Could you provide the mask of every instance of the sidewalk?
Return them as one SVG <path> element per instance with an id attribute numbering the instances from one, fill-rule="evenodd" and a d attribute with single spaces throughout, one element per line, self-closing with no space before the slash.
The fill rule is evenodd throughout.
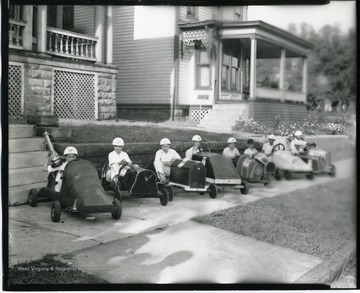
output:
<path id="1" fill-rule="evenodd" d="M 53 223 L 50 219 L 50 203 L 41 203 L 35 208 L 25 205 L 9 209 L 10 255 L 10 265 L 40 258 L 49 253 L 56 253 L 62 261 L 77 267 L 88 268 L 89 273 L 95 274 L 111 282 L 119 283 L 140 282 L 166 283 L 217 282 L 223 283 L 246 282 L 260 282 L 293 283 L 322 264 L 322 259 L 259 241 L 210 226 L 196 223 L 191 220 L 195 216 L 205 215 L 218 210 L 225 209 L 263 198 L 270 197 L 334 180 L 335 179 L 325 175 L 312 180 L 304 179 L 273 181 L 268 188 L 261 185 L 252 185 L 249 195 L 240 195 L 239 190 L 228 188 L 221 190 L 216 200 L 194 193 L 188 193 L 176 188 L 176 197 L 165 207 L 161 206 L 158 199 L 125 199 L 123 206 L 123 217 L 118 221 L 113 221 L 109 214 L 97 214 L 95 219 L 91 221 L 74 214 L 62 213 L 63 223 Z M 335 162 L 338 172 L 337 178 L 345 178 L 354 175 L 355 169 L 354 159 L 350 159 Z M 341 270 L 342 263 L 335 265 L 336 270 Z M 345 262 L 343 257 L 339 262 Z"/>

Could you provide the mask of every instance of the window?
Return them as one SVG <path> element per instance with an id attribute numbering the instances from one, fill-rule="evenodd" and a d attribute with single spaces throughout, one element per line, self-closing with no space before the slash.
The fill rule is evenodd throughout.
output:
<path id="1" fill-rule="evenodd" d="M 33 24 L 32 31 L 32 35 L 35 39 L 37 36 L 37 25 L 38 13 L 38 9 L 37 5 L 33 5 Z"/>
<path id="2" fill-rule="evenodd" d="M 197 11 L 197 7 L 191 6 L 187 6 L 186 9 L 186 16 L 190 16 L 191 17 L 196 18 L 198 17 L 197 13 L 198 15 Z"/>
<path id="3" fill-rule="evenodd" d="M 9 8 L 9 19 L 20 20 L 22 19 L 21 11 L 21 7 L 18 5 L 10 5 Z"/>
<path id="4" fill-rule="evenodd" d="M 48 5 L 47 10 L 47 26 L 52 27 L 57 27 L 57 6 L 55 5 Z"/>
<path id="5" fill-rule="evenodd" d="M 211 82 L 210 61 L 206 50 L 204 49 L 202 50 L 196 50 L 196 80 L 196 88 L 201 89 L 208 89 L 210 86 Z"/>
<path id="6" fill-rule="evenodd" d="M 223 90 L 239 91 L 240 89 L 240 46 L 230 46 L 225 43 L 224 42 L 222 61 L 221 84 Z"/>
<path id="7" fill-rule="evenodd" d="M 63 29 L 67 30 L 75 28 L 74 27 L 74 5 L 64 5 L 63 8 Z"/>

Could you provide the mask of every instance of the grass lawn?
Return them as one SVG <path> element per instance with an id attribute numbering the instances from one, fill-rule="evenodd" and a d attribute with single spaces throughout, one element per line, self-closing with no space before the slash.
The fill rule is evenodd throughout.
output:
<path id="1" fill-rule="evenodd" d="M 39 260 L 29 262 L 16 265 L 10 268 L 8 272 L 9 274 L 9 285 L 16 284 L 106 284 L 106 281 L 93 275 L 87 273 L 79 269 L 74 268 L 60 261 L 55 260 L 53 256 L 48 255 Z"/>
<path id="2" fill-rule="evenodd" d="M 169 138 L 173 142 L 191 142 L 192 136 L 198 134 L 201 136 L 203 141 L 222 141 L 226 142 L 229 137 L 229 134 L 219 134 L 200 131 L 193 129 L 166 128 L 165 126 L 159 127 L 160 126 L 137 125 L 116 125 L 112 124 L 94 125 L 81 125 L 71 126 L 72 130 L 72 136 L 71 141 L 74 143 L 88 143 L 107 142 L 111 143 L 115 137 L 120 137 L 124 139 L 125 143 L 150 142 L 160 142 L 161 139 L 165 137 Z"/>
<path id="3" fill-rule="evenodd" d="M 354 177 L 345 179 L 339 179 L 329 184 L 323 184 L 296 191 L 290 194 L 285 194 L 275 197 L 262 199 L 248 204 L 217 212 L 194 219 L 199 222 L 211 225 L 276 245 L 323 258 L 328 258 L 350 239 L 355 239 L 356 231 L 356 189 Z"/>

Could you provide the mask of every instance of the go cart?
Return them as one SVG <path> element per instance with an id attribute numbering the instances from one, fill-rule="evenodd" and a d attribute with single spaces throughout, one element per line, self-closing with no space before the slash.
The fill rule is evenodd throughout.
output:
<path id="1" fill-rule="evenodd" d="M 211 198 L 215 198 L 217 195 L 217 190 L 215 184 L 206 184 L 206 170 L 204 164 L 199 161 L 185 159 L 183 160 L 177 159 L 172 162 L 170 172 L 169 185 L 178 187 L 182 188 L 186 191 L 193 191 L 198 192 L 202 195 L 207 192 Z"/>
<path id="2" fill-rule="evenodd" d="M 209 195 L 213 198 L 217 197 L 218 190 L 217 186 L 232 186 L 236 188 L 240 188 L 240 192 L 243 194 L 247 194 L 249 190 L 249 186 L 246 182 L 242 182 L 242 181 L 238 173 L 233 164 L 232 160 L 222 155 L 216 153 L 206 152 L 200 152 L 192 155 L 192 160 L 203 162 L 205 166 L 206 172 L 206 182 L 210 183 L 209 188 Z"/>
<path id="3" fill-rule="evenodd" d="M 331 176 L 331 177 L 335 177 L 336 173 L 336 167 L 332 164 L 331 163 L 331 155 L 329 152 L 322 150 L 315 150 L 316 144 L 314 143 L 308 143 L 303 150 L 304 154 L 300 156 L 306 163 L 310 164 L 315 175 L 316 174 L 327 174 Z"/>
<path id="4" fill-rule="evenodd" d="M 169 192 L 167 188 L 161 183 L 157 181 L 157 177 L 152 170 L 142 168 L 137 165 L 133 164 L 124 164 L 120 166 L 118 177 L 117 185 L 114 189 L 115 193 L 115 197 L 120 199 L 122 202 L 122 191 L 126 191 L 129 192 L 130 196 L 136 198 L 159 198 L 161 205 L 166 206 L 169 200 Z M 101 180 L 103 185 L 105 189 L 110 189 L 110 167 L 107 163 L 102 169 L 101 176 Z"/>
<path id="5" fill-rule="evenodd" d="M 35 207 L 39 198 L 47 198 L 53 201 L 51 208 L 51 218 L 53 222 L 60 222 L 61 211 L 77 212 L 81 214 L 96 213 L 111 213 L 113 219 L 120 219 L 122 212 L 122 205 L 120 200 L 111 196 L 105 192 L 98 177 L 97 171 L 90 161 L 80 159 L 76 159 L 67 164 L 64 170 L 62 184 L 60 192 L 56 192 L 53 188 L 46 187 L 39 190 L 33 189 L 30 190 L 28 199 L 31 206 Z"/>
<path id="6" fill-rule="evenodd" d="M 300 174 L 305 175 L 309 179 L 314 179 L 314 173 L 312 167 L 301 159 L 301 157 L 293 155 L 289 151 L 285 151 L 285 147 L 283 143 L 279 143 L 273 146 L 272 153 L 272 161 L 275 165 L 275 179 L 280 180 L 283 175 L 287 180 L 290 180 L 294 174 Z"/>
<path id="7" fill-rule="evenodd" d="M 242 181 L 242 182 L 255 183 L 260 183 L 266 185 L 270 184 L 270 176 L 274 175 L 275 171 L 275 164 L 271 161 L 269 159 L 265 154 L 261 153 L 257 153 L 253 158 L 247 155 L 243 155 L 239 157 L 237 164 L 236 169 Z"/>

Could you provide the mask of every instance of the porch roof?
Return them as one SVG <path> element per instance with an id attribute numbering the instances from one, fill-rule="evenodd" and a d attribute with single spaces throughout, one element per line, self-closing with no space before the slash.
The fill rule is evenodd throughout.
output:
<path id="1" fill-rule="evenodd" d="M 240 39 L 246 46 L 250 46 L 250 39 L 254 38 L 258 40 L 258 58 L 279 58 L 280 51 L 281 47 L 287 50 L 286 57 L 299 57 L 306 56 L 310 50 L 314 47 L 314 45 L 286 31 L 262 21 L 258 20 L 254 21 L 234 22 L 222 22 L 214 20 L 207 20 L 209 21 L 204 21 L 189 23 L 183 23 L 179 24 L 179 28 L 184 31 L 189 30 L 210 28 L 211 27 L 217 28 L 220 39 Z"/>

